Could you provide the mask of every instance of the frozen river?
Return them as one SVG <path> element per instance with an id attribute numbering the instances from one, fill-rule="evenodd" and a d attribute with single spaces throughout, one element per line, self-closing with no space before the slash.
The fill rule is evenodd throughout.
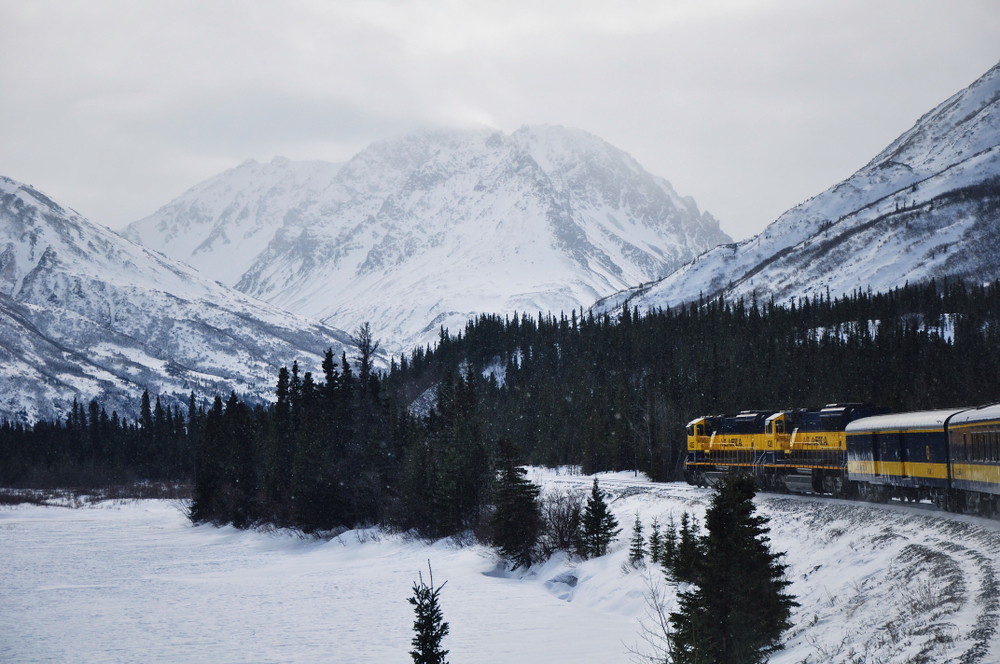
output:
<path id="1" fill-rule="evenodd" d="M 484 547 L 432 544 L 360 530 L 325 542 L 282 533 L 247 532 L 189 524 L 178 505 L 161 500 L 77 508 L 25 506 L 0 510 L 0 662 L 408 662 L 413 609 L 406 601 L 418 572 L 431 561 L 437 583 L 447 580 L 441 604 L 452 631 L 445 641 L 451 663 L 532 662 L 614 663 L 632 661 L 624 644 L 634 645 L 645 609 L 643 572 L 622 570 L 629 527 L 638 512 L 647 526 L 654 515 L 662 522 L 685 509 L 701 515 L 710 493 L 683 485 L 656 485 L 618 475 L 601 479 L 614 498 L 611 505 L 624 529 L 617 552 L 576 565 L 560 557 L 520 579 L 497 572 L 495 561 Z M 995 565 L 1000 555 L 1000 523 L 895 505 L 873 506 L 806 498 L 761 495 L 757 504 L 772 520 L 774 545 L 788 552 L 792 589 L 800 601 L 786 650 L 773 658 L 775 664 L 865 661 L 874 662 L 1000 662 L 997 624 L 1000 602 Z M 542 474 L 535 479 L 549 485 L 589 488 L 590 478 Z"/>

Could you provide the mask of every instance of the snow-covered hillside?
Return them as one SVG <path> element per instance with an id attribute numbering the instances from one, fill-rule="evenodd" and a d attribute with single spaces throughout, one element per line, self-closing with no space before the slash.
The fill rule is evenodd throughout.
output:
<path id="1" fill-rule="evenodd" d="M 490 128 L 460 132 L 426 132 L 375 143 L 342 166 L 276 160 L 264 166 L 250 161 L 190 190 L 152 216 L 129 226 L 126 236 L 202 269 L 208 275 L 278 306 L 350 331 L 366 320 L 388 348 L 399 350 L 434 340 L 441 325 L 455 332 L 480 312 L 569 311 L 629 286 L 659 278 L 706 250 L 729 239 L 709 214 L 700 212 L 692 198 L 678 196 L 667 180 L 649 174 L 627 154 L 583 131 L 554 126 L 523 127 L 510 135 Z"/>
<path id="2" fill-rule="evenodd" d="M 944 277 L 992 280 L 1000 276 L 1000 163 L 1000 64 L 933 110 L 851 177 L 787 212 L 757 236 L 743 242 L 719 247 L 697 258 L 657 284 L 619 294 L 603 303 L 604 308 L 615 308 L 626 298 L 641 308 L 673 305 L 712 295 L 771 297 L 780 301 L 793 297 L 830 292 L 835 297 L 859 287 L 883 291 L 904 283 Z"/>
<path id="3" fill-rule="evenodd" d="M 452 630 L 444 641 L 451 662 L 621 664 L 634 661 L 625 648 L 641 644 L 639 620 L 645 620 L 647 579 L 665 586 L 668 610 L 674 597 L 656 568 L 648 573 L 626 567 L 629 528 L 638 513 L 648 530 L 654 516 L 662 524 L 688 510 L 702 519 L 711 492 L 681 484 L 657 484 L 621 474 L 600 476 L 601 487 L 611 495 L 610 508 L 625 529 L 608 556 L 581 562 L 561 555 L 525 573 L 507 573 L 484 547 L 443 540 L 433 544 L 372 529 L 349 531 L 329 540 L 305 538 L 286 532 L 258 532 L 190 525 L 177 507 L 161 500 L 78 509 L 28 506 L 0 509 L 0 597 L 0 661 L 291 662 L 408 662 L 414 612 L 406 600 L 417 577 L 430 559 L 436 583 L 448 582 L 441 595 L 442 611 Z M 785 649 L 772 657 L 772 664 L 910 664 L 914 662 L 988 664 L 999 660 L 997 558 L 1000 553 L 1000 522 L 946 514 L 927 506 L 873 505 L 808 497 L 760 495 L 755 502 L 770 520 L 773 547 L 786 553 L 790 589 L 802 606 L 794 611 Z M 536 470 L 531 477 L 549 489 L 588 491 L 592 478 Z"/>
<path id="4" fill-rule="evenodd" d="M 130 225 L 123 234 L 132 241 L 188 263 L 204 274 L 229 286 L 234 286 L 285 223 L 294 221 L 297 215 L 321 198 L 322 192 L 334 179 L 342 164 L 319 161 L 294 161 L 277 157 L 270 162 L 262 164 L 252 160 L 196 185 L 151 216 Z"/>
<path id="5" fill-rule="evenodd" d="M 0 417 L 27 421 L 64 414 L 75 398 L 86 401 L 98 396 L 109 412 L 135 414 L 142 389 L 183 399 L 192 391 L 209 396 L 234 390 L 253 398 L 269 398 L 273 390 L 278 367 L 297 358 L 310 368 L 318 367 L 322 351 L 331 346 L 339 353 L 350 341 L 345 334 L 287 313 L 202 277 L 193 269 L 133 243 L 63 207 L 31 187 L 0 176 Z"/>

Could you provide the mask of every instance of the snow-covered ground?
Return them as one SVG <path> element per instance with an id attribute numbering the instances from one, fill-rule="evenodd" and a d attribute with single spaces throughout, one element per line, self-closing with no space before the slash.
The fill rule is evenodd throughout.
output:
<path id="1" fill-rule="evenodd" d="M 406 601 L 418 572 L 432 562 L 436 582 L 447 581 L 441 601 L 452 632 L 445 640 L 450 662 L 628 662 L 645 612 L 646 572 L 624 570 L 629 531 L 637 511 L 647 527 L 654 516 L 662 522 L 687 510 L 702 515 L 711 492 L 680 484 L 655 484 L 624 474 L 600 476 L 623 531 L 616 550 L 606 557 L 581 563 L 560 556 L 526 574 L 506 574 L 484 547 L 418 541 L 371 530 L 348 532 L 329 540 L 306 539 L 286 532 L 250 532 L 188 524 L 179 506 L 163 500 L 76 508 L 25 506 L 0 510 L 0 661 L 143 662 L 407 662 L 413 611 Z M 1000 595 L 994 564 L 1000 551 L 1000 522 L 948 515 L 924 507 L 877 506 L 801 497 L 761 495 L 759 509 L 771 519 L 774 547 L 788 551 L 789 574 L 800 603 L 786 650 L 773 658 L 775 664 L 833 662 L 994 662 L 1000 660 L 1000 640 L 996 633 Z M 532 477 L 549 487 L 589 490 L 592 478 L 535 470 Z"/>

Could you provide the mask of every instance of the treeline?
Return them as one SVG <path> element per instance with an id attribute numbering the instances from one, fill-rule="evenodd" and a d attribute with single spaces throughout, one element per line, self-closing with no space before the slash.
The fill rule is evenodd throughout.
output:
<path id="1" fill-rule="evenodd" d="M 225 403 L 218 397 L 206 414 L 204 430 L 195 452 L 196 476 L 191 512 L 192 520 L 233 523 L 238 526 L 265 523 L 297 527 L 307 531 L 357 524 L 390 524 L 403 529 L 415 529 L 428 536 L 443 536 L 485 527 L 493 467 L 493 450 L 482 423 L 477 383 L 472 377 L 448 370 L 438 388 L 435 408 L 423 419 L 410 414 L 385 388 L 387 376 L 372 370 L 371 362 L 376 346 L 366 326 L 359 333 L 357 373 L 345 354 L 336 362 L 331 350 L 326 352 L 321 377 L 299 373 L 297 365 L 279 372 L 274 406 L 250 408 L 233 394 Z"/>
<path id="2" fill-rule="evenodd" d="M 685 450 L 684 424 L 695 416 L 760 408 L 815 407 L 834 402 L 861 401 L 903 410 L 988 403 L 1000 397 L 1000 284 L 968 286 L 957 282 L 900 288 L 881 295 L 858 291 L 837 301 L 826 297 L 788 303 L 711 300 L 667 310 L 642 312 L 626 306 L 618 317 L 578 312 L 557 316 L 481 316 L 454 337 L 443 331 L 435 348 L 419 348 L 378 372 L 371 366 L 378 346 L 366 325 L 358 332 L 358 357 L 326 355 L 320 375 L 300 374 L 296 365 L 280 372 L 274 405 L 248 405 L 234 395 L 187 411 L 150 407 L 148 396 L 138 422 L 105 415 L 97 403 L 76 407 L 65 421 L 0 426 L 0 482 L 7 485 L 71 477 L 75 473 L 149 479 L 183 477 L 195 478 L 194 518 L 236 524 L 270 523 L 312 530 L 364 523 L 385 523 L 435 536 L 471 530 L 488 534 L 493 506 L 497 501 L 496 472 L 511 459 L 541 465 L 581 465 L 585 472 L 636 469 L 658 479 L 678 479 Z"/>
<path id="3" fill-rule="evenodd" d="M 155 481 L 190 481 L 194 471 L 192 451 L 196 443 L 201 421 L 205 418 L 204 407 L 196 408 L 192 393 L 186 415 L 176 403 L 172 408 L 162 406 L 158 396 L 153 406 L 146 390 L 142 396 L 139 420 L 130 420 L 114 411 L 110 414 L 94 399 L 86 406 L 75 401 L 65 420 L 40 421 L 29 427 L 21 423 L 0 422 L 0 486 L 41 489 L 64 488 L 95 488 L 144 480 Z"/>
<path id="4" fill-rule="evenodd" d="M 639 468 L 657 479 L 677 479 L 685 450 L 684 424 L 696 415 L 732 413 L 747 409 L 816 407 L 835 402 L 869 402 L 899 411 L 989 403 L 1000 398 L 1000 283 L 967 286 L 959 282 L 938 285 L 932 282 L 923 286 L 905 286 L 881 295 L 857 291 L 843 299 L 806 298 L 783 305 L 773 302 L 711 300 L 667 310 L 641 312 L 626 306 L 619 317 L 586 313 L 555 316 L 480 316 L 453 338 L 443 334 L 435 349 L 419 349 L 391 369 L 386 383 L 405 396 L 433 382 L 427 378 L 464 365 L 481 382 L 483 424 L 492 437 L 515 440 L 528 462 L 541 465 L 582 464 L 585 472 Z"/>

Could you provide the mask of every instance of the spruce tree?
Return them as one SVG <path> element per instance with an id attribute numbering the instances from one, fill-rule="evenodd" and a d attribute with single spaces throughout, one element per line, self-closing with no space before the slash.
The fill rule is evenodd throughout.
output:
<path id="1" fill-rule="evenodd" d="M 651 562 L 655 564 L 660 563 L 663 555 L 663 540 L 660 531 L 659 521 L 655 517 L 651 524 L 651 531 L 648 542 L 648 550 Z"/>
<path id="2" fill-rule="evenodd" d="M 630 541 L 629 558 L 629 562 L 635 569 L 645 565 L 645 557 L 646 553 L 645 540 L 643 534 L 643 527 L 638 513 L 636 513 L 632 534 Z"/>
<path id="3" fill-rule="evenodd" d="M 660 561 L 665 570 L 671 570 L 674 564 L 677 546 L 677 530 L 675 521 L 672 513 L 662 538 Z"/>
<path id="4" fill-rule="evenodd" d="M 411 642 L 413 649 L 409 652 L 415 664 L 447 664 L 445 657 L 449 651 L 441 649 L 441 641 L 450 632 L 449 624 L 443 621 L 443 615 L 439 603 L 439 594 L 447 582 L 436 588 L 434 587 L 432 571 L 428 560 L 430 585 L 425 583 L 420 573 L 419 584 L 415 582 L 413 586 L 413 595 L 407 600 L 414 608 L 416 617 L 413 626 L 415 634 Z"/>
<path id="5" fill-rule="evenodd" d="M 792 608 L 798 605 L 786 591 L 789 582 L 784 577 L 786 566 L 779 561 L 783 554 L 770 552 L 766 517 L 755 515 L 753 480 L 747 474 L 720 479 L 706 516 L 706 535 L 700 539 L 698 548 L 701 555 L 694 561 L 692 587 L 678 594 L 678 611 L 669 615 L 673 634 L 670 656 L 674 664 L 761 664 L 782 647 L 780 635 L 792 625 L 789 621 Z"/>
<path id="6" fill-rule="evenodd" d="M 603 492 L 599 488 L 598 481 L 595 477 L 591 494 L 588 498 L 582 517 L 582 536 L 586 557 L 598 557 L 606 555 L 609 545 L 621 531 L 615 518 L 610 512 L 604 498 Z"/>
<path id="7" fill-rule="evenodd" d="M 679 535 L 671 540 L 676 542 L 673 546 L 673 553 L 666 571 L 668 579 L 681 583 L 695 583 L 697 578 L 697 566 L 703 554 L 700 548 L 700 541 L 698 535 L 700 529 L 698 522 L 686 512 L 682 514 Z"/>
<path id="8" fill-rule="evenodd" d="M 516 465 L 516 453 L 510 441 L 503 440 L 499 441 L 500 467 L 494 497 L 495 510 L 492 517 L 493 542 L 503 557 L 510 561 L 512 570 L 520 566 L 529 568 L 533 561 L 533 552 L 541 530 L 541 517 L 539 501 L 540 488 L 525 478 L 527 471 Z"/>

